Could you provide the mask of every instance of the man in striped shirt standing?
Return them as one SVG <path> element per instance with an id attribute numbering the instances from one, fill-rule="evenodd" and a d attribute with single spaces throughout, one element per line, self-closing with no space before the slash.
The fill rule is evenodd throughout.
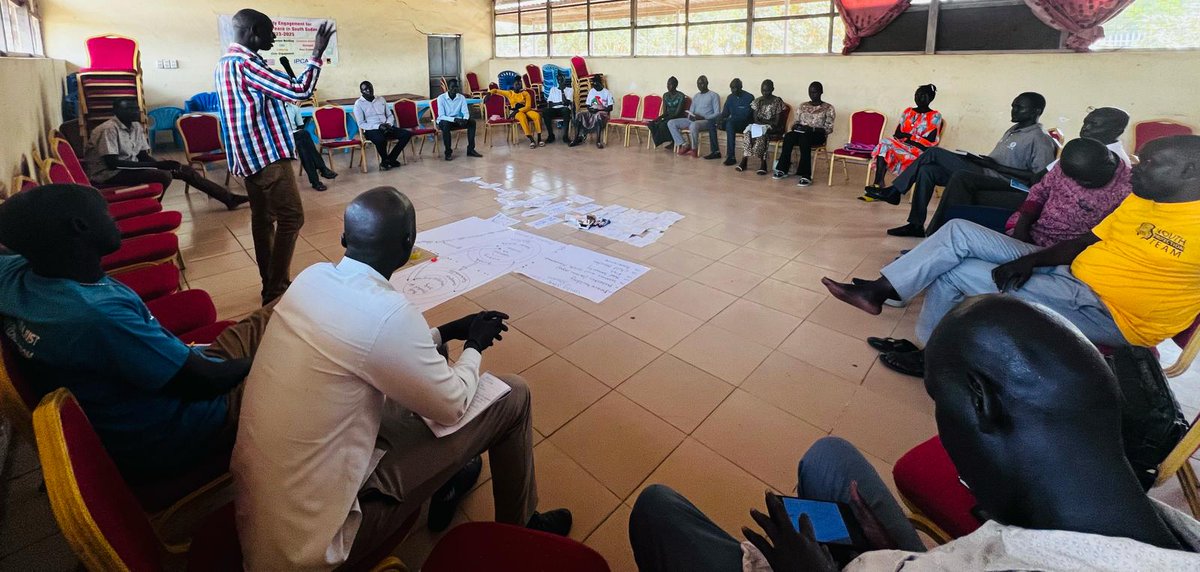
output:
<path id="1" fill-rule="evenodd" d="M 257 262 L 263 283 L 262 298 L 264 305 L 282 294 L 289 284 L 289 270 L 298 233 L 304 222 L 303 206 L 290 162 L 296 158 L 295 144 L 284 103 L 306 100 L 312 96 L 320 73 L 323 54 L 336 28 L 326 22 L 319 27 L 307 69 L 297 77 L 270 68 L 258 52 L 272 48 L 276 36 L 270 18 L 258 11 L 244 8 L 233 17 L 235 39 L 219 62 L 215 71 L 216 90 L 219 98 L 229 168 L 233 174 L 244 178 L 252 213 L 252 229 Z"/>

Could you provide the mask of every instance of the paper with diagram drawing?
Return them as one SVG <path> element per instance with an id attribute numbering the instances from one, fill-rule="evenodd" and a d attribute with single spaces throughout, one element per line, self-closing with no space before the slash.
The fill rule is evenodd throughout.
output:
<path id="1" fill-rule="evenodd" d="M 519 272 L 539 281 L 598 303 L 649 270 L 644 266 L 500 225 L 493 222 L 473 217 L 417 234 L 416 245 L 438 253 L 438 260 L 402 270 L 392 276 L 391 283 L 409 299 L 421 312 L 512 272 Z"/>
<path id="2" fill-rule="evenodd" d="M 441 438 L 453 434 L 470 422 L 498 400 L 511 391 L 511 387 L 495 376 L 490 373 L 484 373 L 480 376 L 478 386 L 475 394 L 467 409 L 457 423 L 447 426 L 422 417 L 424 421 L 437 438 Z"/>

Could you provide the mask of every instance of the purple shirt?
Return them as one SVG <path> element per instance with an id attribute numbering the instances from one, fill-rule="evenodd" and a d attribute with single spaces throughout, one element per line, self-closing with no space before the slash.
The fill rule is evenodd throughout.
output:
<path id="1" fill-rule="evenodd" d="M 1034 245 L 1048 247 L 1081 236 L 1088 232 L 1115 209 L 1131 192 L 1131 167 L 1120 161 L 1111 181 L 1102 188 L 1085 188 L 1058 169 L 1050 170 L 1042 180 L 1031 188 L 1025 201 L 1015 214 L 1010 218 L 1006 226 L 1010 235 L 1020 214 L 1025 213 L 1036 217 L 1029 232 Z"/>

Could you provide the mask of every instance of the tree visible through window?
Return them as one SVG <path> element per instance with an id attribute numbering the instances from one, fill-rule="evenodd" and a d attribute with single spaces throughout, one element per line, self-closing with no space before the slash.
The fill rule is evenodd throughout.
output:
<path id="1" fill-rule="evenodd" d="M 1134 49 L 1175 49 L 1200 48 L 1200 0 L 1136 0 L 1118 16 L 1104 25 L 1105 37 L 1091 46 L 1093 50 Z"/>

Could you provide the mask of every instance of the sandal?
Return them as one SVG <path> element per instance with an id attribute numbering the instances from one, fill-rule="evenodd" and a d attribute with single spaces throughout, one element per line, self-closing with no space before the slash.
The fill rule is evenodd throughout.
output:
<path id="1" fill-rule="evenodd" d="M 921 351 L 911 341 L 904 339 L 897 339 L 890 337 L 868 337 L 867 342 L 870 347 L 882 353 L 907 353 Z"/>
<path id="2" fill-rule="evenodd" d="M 924 378 L 924 355 L 922 351 L 904 353 L 898 352 L 892 352 L 881 354 L 880 361 L 887 367 L 892 370 L 902 374 L 920 378 Z"/>

